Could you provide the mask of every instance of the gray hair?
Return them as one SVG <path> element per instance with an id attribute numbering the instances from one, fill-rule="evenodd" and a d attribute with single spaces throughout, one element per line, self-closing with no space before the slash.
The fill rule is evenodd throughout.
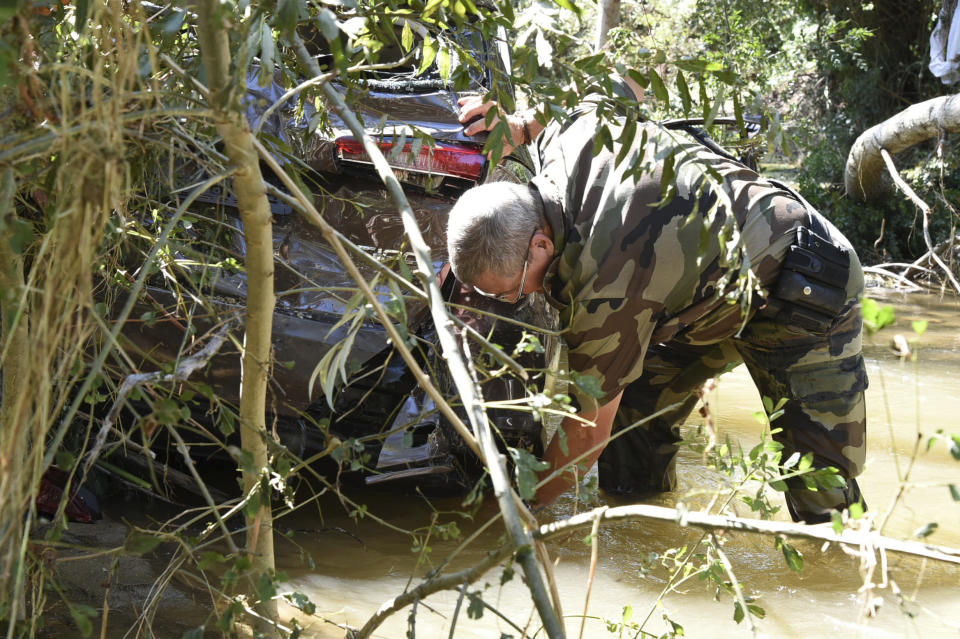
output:
<path id="1" fill-rule="evenodd" d="M 459 199 L 449 213 L 447 229 L 447 246 L 451 267 L 457 279 L 466 284 L 474 284 L 481 275 L 488 272 L 501 276 L 509 276 L 519 272 L 525 259 L 531 234 L 540 226 L 542 217 L 542 204 L 528 185 L 500 182 L 493 182 L 469 189 Z"/>

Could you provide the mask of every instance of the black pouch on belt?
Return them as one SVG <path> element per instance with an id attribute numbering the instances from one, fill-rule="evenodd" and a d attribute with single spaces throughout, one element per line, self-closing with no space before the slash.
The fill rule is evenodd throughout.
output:
<path id="1" fill-rule="evenodd" d="M 783 264 L 781 273 L 768 301 L 761 314 L 767 317 L 776 317 L 790 325 L 794 325 L 813 332 L 823 333 L 828 330 L 846 302 L 846 288 L 850 265 L 850 257 L 847 249 L 836 245 L 805 227 L 798 227 L 796 242 L 789 249 Z"/>

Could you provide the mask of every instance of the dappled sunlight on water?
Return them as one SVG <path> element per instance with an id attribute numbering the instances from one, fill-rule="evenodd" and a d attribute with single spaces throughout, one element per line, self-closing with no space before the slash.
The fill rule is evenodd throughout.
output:
<path id="1" fill-rule="evenodd" d="M 929 521 L 940 524 L 927 541 L 939 545 L 960 547 L 960 502 L 953 501 L 946 483 L 960 484 L 960 466 L 940 440 L 927 452 L 927 442 L 938 428 L 960 434 L 960 312 L 960 303 L 925 297 L 887 296 L 882 302 L 896 306 L 899 323 L 870 338 L 865 350 L 872 384 L 868 392 L 868 457 L 860 483 L 872 516 L 881 518 L 894 507 L 883 532 L 906 540 Z M 960 632 L 960 567 L 889 553 L 889 574 L 897 587 L 876 588 L 873 596 L 882 598 L 878 616 L 866 619 L 859 560 L 833 545 L 823 553 L 819 542 L 795 541 L 806 562 L 802 573 L 791 572 L 771 538 L 743 533 L 722 535 L 723 547 L 747 596 L 755 595 L 768 616 L 757 622 L 761 634 L 772 637 L 807 637 L 831 633 L 846 637 L 957 637 Z M 278 563 L 293 579 L 290 586 L 308 595 L 317 604 L 319 617 L 359 627 L 386 601 L 404 590 L 411 575 L 421 576 L 457 546 L 455 541 L 432 540 L 430 557 L 419 564 L 409 537 L 367 520 L 355 523 L 337 503 L 324 501 L 323 518 L 305 512 L 277 523 L 280 530 L 294 530 L 287 542 L 278 538 Z M 639 521 L 603 526 L 598 536 L 600 552 L 585 637 L 611 636 L 602 620 L 620 621 L 625 606 L 631 606 L 633 623 L 651 615 L 645 630 L 658 635 L 666 630 L 664 614 L 683 626 L 688 637 L 752 636 L 748 625 L 733 622 L 733 601 L 693 576 L 664 598 L 661 608 L 653 606 L 670 573 L 650 557 L 677 546 L 696 544 L 702 532 L 679 528 L 671 522 Z M 739 369 L 723 377 L 711 400 L 721 437 L 728 435 L 748 448 L 759 441 L 761 428 L 751 413 L 760 410 L 760 400 L 745 370 Z M 550 542 L 570 637 L 579 634 L 590 557 L 585 528 Z M 457 510 L 459 502 L 377 493 L 352 495 L 394 526 L 410 530 L 428 526 L 433 513 Z M 498 568 L 469 589 L 483 592 L 483 600 L 521 627 L 530 619 L 532 606 L 518 575 L 502 587 Z M 699 454 L 684 450 L 677 464 L 681 490 L 643 502 L 674 507 L 687 491 L 716 487 L 722 476 L 704 466 Z M 447 637 L 459 594 L 450 591 L 427 598 L 416 612 L 415 631 L 421 637 Z M 469 618 L 464 600 L 456 625 L 456 637 L 500 637 L 502 632 L 519 638 L 521 632 L 488 610 L 478 619 Z M 452 571 L 467 568 L 504 542 L 496 524 L 452 562 Z M 928 331 L 912 345 L 918 361 L 900 361 L 891 346 L 895 332 L 911 338 L 910 319 L 928 319 Z M 456 520 L 465 536 L 497 513 L 490 499 L 471 520 L 440 513 L 439 521 Z M 409 608 L 393 616 L 374 636 L 398 638 L 407 634 Z M 568 495 L 538 517 L 543 522 L 572 513 L 575 501 Z M 311 618 L 311 634 L 342 638 L 343 630 Z M 311 555 L 315 567 L 306 568 L 303 553 Z M 910 480 L 897 501 L 905 473 Z M 785 507 L 775 518 L 788 521 Z M 903 611 L 895 592 L 904 594 Z M 911 462 L 917 440 L 920 444 L 915 461 Z M 882 581 L 879 568 L 873 582 Z"/>

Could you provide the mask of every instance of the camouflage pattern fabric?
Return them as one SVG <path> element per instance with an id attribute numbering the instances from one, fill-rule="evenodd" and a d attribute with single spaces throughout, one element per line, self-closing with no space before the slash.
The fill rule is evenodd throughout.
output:
<path id="1" fill-rule="evenodd" d="M 830 510 L 860 497 L 853 478 L 862 468 L 865 448 L 864 391 L 867 381 L 860 349 L 862 270 L 853 252 L 846 289 L 846 303 L 826 332 L 819 334 L 769 318 L 756 317 L 756 308 L 776 283 L 786 253 L 800 226 L 827 228 L 830 242 L 850 248 L 841 234 L 814 211 L 743 166 L 715 154 L 687 136 L 649 124 L 639 126 L 631 148 L 592 152 L 599 121 L 588 111 L 566 126 L 551 124 L 538 141 L 541 169 L 533 182 L 541 196 L 558 252 L 545 284 L 549 300 L 559 309 L 572 370 L 599 381 L 599 393 L 586 384 L 571 389 L 575 400 L 585 410 L 594 409 L 624 391 L 615 429 L 621 429 L 679 400 L 683 407 L 613 440 L 600 458 L 600 485 L 611 491 L 642 493 L 674 488 L 673 462 L 679 424 L 696 403 L 694 392 L 708 378 L 743 360 L 764 397 L 789 400 L 778 423 L 786 454 L 814 452 L 816 467 L 836 466 L 849 481 L 847 490 L 812 492 L 792 484 L 787 499 L 793 517 L 822 522 Z M 614 154 L 623 151 L 625 160 L 617 164 Z"/>

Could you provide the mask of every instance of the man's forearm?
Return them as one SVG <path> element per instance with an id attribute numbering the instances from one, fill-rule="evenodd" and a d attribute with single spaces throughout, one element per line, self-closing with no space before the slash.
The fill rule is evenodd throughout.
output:
<path id="1" fill-rule="evenodd" d="M 536 499 L 539 504 L 550 504 L 561 494 L 573 486 L 580 476 L 594 465 L 602 452 L 610 436 L 615 415 L 622 395 L 618 394 L 614 399 L 595 412 L 581 414 L 581 418 L 594 422 L 595 425 L 586 424 L 579 420 L 568 417 L 564 419 L 561 425 L 545 451 L 544 460 L 550 463 L 550 468 L 540 473 L 541 481 L 559 469 L 566 469 L 562 473 L 538 489 Z M 561 438 L 565 439 L 566 453 L 561 446 Z"/>

